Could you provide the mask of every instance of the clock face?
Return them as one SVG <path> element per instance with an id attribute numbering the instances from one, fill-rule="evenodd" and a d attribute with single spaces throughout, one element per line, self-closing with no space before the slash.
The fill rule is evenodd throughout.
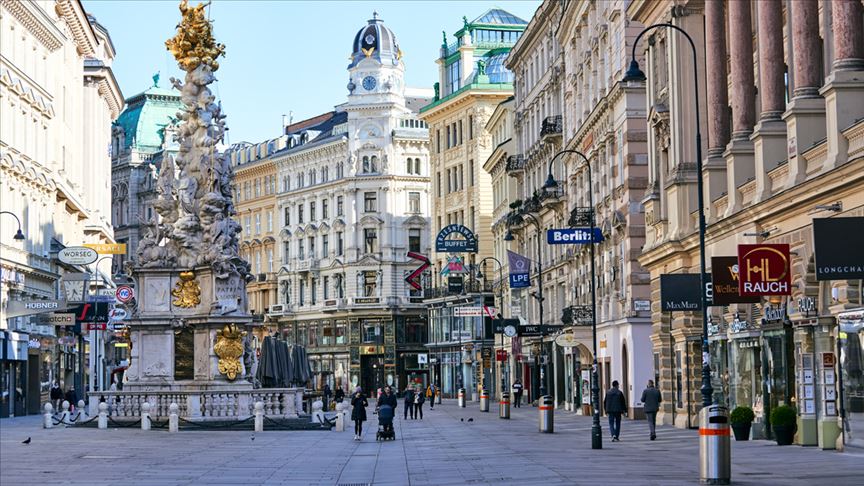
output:
<path id="1" fill-rule="evenodd" d="M 373 90 L 376 86 L 377 82 L 375 78 L 372 76 L 365 76 L 362 81 L 362 85 L 365 90 L 369 91 Z"/>
<path id="2" fill-rule="evenodd" d="M 508 337 L 514 337 L 517 335 L 517 331 L 515 327 L 516 326 L 508 325 L 504 327 L 504 334 Z"/>
<path id="3" fill-rule="evenodd" d="M 78 301 L 82 300 L 83 294 L 83 290 L 77 282 L 73 281 L 64 281 L 65 287 L 65 291 L 67 300 L 74 301 Z"/>

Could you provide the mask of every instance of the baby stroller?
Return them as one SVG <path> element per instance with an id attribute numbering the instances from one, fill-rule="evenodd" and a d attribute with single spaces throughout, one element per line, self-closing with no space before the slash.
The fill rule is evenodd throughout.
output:
<path id="1" fill-rule="evenodd" d="M 376 440 L 395 440 L 395 434 L 393 426 L 394 412 L 393 407 L 385 404 L 379 407 L 378 412 L 378 418 L 379 426 L 376 435 Z"/>

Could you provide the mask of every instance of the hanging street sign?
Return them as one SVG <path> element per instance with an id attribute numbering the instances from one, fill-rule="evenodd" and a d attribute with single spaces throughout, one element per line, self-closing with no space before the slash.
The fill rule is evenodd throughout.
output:
<path id="1" fill-rule="evenodd" d="M 453 317 L 477 317 L 486 315 L 491 317 L 495 315 L 496 310 L 494 307 L 484 306 L 462 306 L 458 307 L 454 307 Z"/>
<path id="2" fill-rule="evenodd" d="M 791 277 L 790 252 L 788 244 L 743 244 L 738 246 L 739 286 L 739 295 L 744 297 L 751 296 L 768 296 L 791 295 Z"/>
<path id="3" fill-rule="evenodd" d="M 126 255 L 126 243 L 120 243 L 118 244 L 86 244 L 82 246 L 95 250 L 98 254 L 105 255 Z"/>
<path id="4" fill-rule="evenodd" d="M 75 326 L 75 315 L 72 313 L 59 313 L 53 312 L 51 313 L 40 314 L 36 316 L 36 321 L 37 325 L 66 326 Z"/>
<path id="5" fill-rule="evenodd" d="M 6 319 L 10 318 L 29 315 L 48 313 L 66 310 L 67 304 L 65 300 L 51 299 L 44 299 L 42 300 L 9 300 L 7 304 L 6 315 Z"/>
<path id="6" fill-rule="evenodd" d="M 115 308 L 109 311 L 109 319 L 113 321 L 121 321 L 127 318 L 127 313 L 125 309 L 119 308 Z"/>
<path id="7" fill-rule="evenodd" d="M 125 285 L 121 285 L 116 289 L 115 296 L 116 300 L 122 303 L 127 303 L 131 301 L 134 297 L 135 293 L 133 288 L 129 286 Z"/>
<path id="8" fill-rule="evenodd" d="M 93 249 L 86 247 L 68 247 L 58 251 L 58 259 L 65 264 L 74 265 L 88 265 L 94 262 L 98 259 L 98 253 Z"/>
<path id="9" fill-rule="evenodd" d="M 464 287 L 463 278 L 460 274 L 460 276 L 452 276 L 448 277 L 448 294 L 462 294 Z"/>
<path id="10" fill-rule="evenodd" d="M 564 326 L 560 325 L 526 325 L 518 327 L 518 336 L 542 336 L 563 330 Z"/>
<path id="11" fill-rule="evenodd" d="M 472 231 L 463 225 L 452 224 L 443 228 L 438 234 L 436 238 L 436 251 L 448 253 L 476 253 L 478 250 L 478 245 L 476 237 Z M 454 235 L 460 235 L 465 239 L 447 239 Z"/>
<path id="12" fill-rule="evenodd" d="M 588 228 L 575 228 L 553 229 L 547 230 L 547 244 L 583 244 L 598 243 L 604 240 L 601 229 L 597 227 L 593 228 L 593 235 L 590 227 Z"/>
<path id="13" fill-rule="evenodd" d="M 526 288 L 530 287 L 530 259 L 512 251 L 507 250 L 509 269 L 509 284 L 511 289 Z"/>
<path id="14" fill-rule="evenodd" d="M 698 311 L 702 308 L 700 291 L 701 285 L 699 274 L 664 274 L 660 276 L 661 296 L 661 312 L 686 311 Z"/>
<path id="15" fill-rule="evenodd" d="M 735 303 L 759 303 L 760 297 L 743 297 L 739 295 L 739 275 L 738 258 L 734 256 L 720 256 L 711 258 L 711 271 L 712 289 L 713 293 L 712 298 L 713 305 L 727 305 Z"/>
<path id="16" fill-rule="evenodd" d="M 815 248 L 816 278 L 818 281 L 833 280 L 853 280 L 864 279 L 864 254 L 861 250 L 864 245 L 864 217 L 838 217 L 834 218 L 818 218 L 813 220 L 813 229 Z"/>

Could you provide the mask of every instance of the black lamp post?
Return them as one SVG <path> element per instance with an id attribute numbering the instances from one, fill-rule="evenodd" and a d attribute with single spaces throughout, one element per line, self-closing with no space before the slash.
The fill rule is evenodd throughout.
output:
<path id="1" fill-rule="evenodd" d="M 704 211 L 704 196 L 702 171 L 703 163 L 702 156 L 699 108 L 698 67 L 698 60 L 695 44 L 687 32 L 679 27 L 670 23 L 659 23 L 647 27 L 637 36 L 633 46 L 631 63 L 622 82 L 633 81 L 645 81 L 646 77 L 639 67 L 636 57 L 636 47 L 643 34 L 655 28 L 666 27 L 683 34 L 688 41 L 692 50 L 694 66 L 694 90 L 696 122 L 696 132 L 695 139 L 696 145 L 697 189 L 699 236 L 700 270 L 702 313 L 702 379 L 701 392 L 703 400 L 703 407 L 711 405 L 713 400 L 713 388 L 711 384 L 710 373 L 708 334 L 708 302 L 706 292 L 705 271 L 706 267 L 705 258 L 705 247 L 706 223 Z"/>
<path id="2" fill-rule="evenodd" d="M 22 233 L 20 220 L 17 215 L 9 211 L 0 211 L 0 214 L 6 214 L 10 215 L 16 219 L 18 225 L 18 229 L 13 238 L 15 240 L 26 240 L 25 235 Z"/>
<path id="3" fill-rule="evenodd" d="M 590 250 L 591 294 L 593 354 L 591 394 L 593 412 L 592 417 L 592 449 L 602 449 L 602 431 L 600 423 L 600 395 L 597 354 L 597 334 L 596 301 L 595 256 L 595 244 L 594 240 L 595 224 L 595 216 L 594 212 L 592 175 L 590 163 L 586 156 L 577 150 L 561 150 L 550 160 L 548 173 L 544 188 L 551 189 L 557 186 L 552 172 L 553 164 L 560 155 L 570 153 L 580 156 L 584 162 L 588 177 L 588 198 L 590 210 L 590 231 L 591 237 Z"/>
<path id="4" fill-rule="evenodd" d="M 485 257 L 479 262 L 478 266 L 482 265 L 485 269 L 485 260 L 491 260 L 497 263 L 498 266 L 499 282 L 503 289 L 503 264 L 495 257 Z M 503 310 L 504 303 L 503 292 L 499 292 L 499 303 L 498 301 L 499 308 L 498 314 L 499 318 L 503 315 L 500 310 Z M 506 389 L 506 385 L 503 366 L 502 364 L 501 377 L 501 388 L 499 393 L 503 393 Z M 495 341 L 497 346 L 497 336 L 493 334 L 493 341 Z M 483 272 L 484 285 L 485 287 L 486 276 Z M 496 359 L 493 363 L 493 372 L 494 368 Z M 503 337 L 502 339 L 502 347 L 503 345 Z"/>
<path id="5" fill-rule="evenodd" d="M 545 339 L 545 331 L 543 331 L 544 317 L 543 276 L 543 270 L 541 258 L 541 251 L 539 235 L 542 231 L 541 225 L 537 219 L 529 213 L 521 215 L 528 217 L 537 229 L 538 234 L 537 249 L 538 285 L 538 294 L 531 294 L 531 296 L 537 300 L 539 304 L 539 323 L 541 331 L 541 349 L 543 349 L 543 339 Z M 546 395 L 546 375 L 545 371 L 546 363 L 544 363 L 545 349 L 541 355 L 541 361 L 539 369 L 540 373 L 540 388 L 539 392 L 541 397 Z M 504 241 L 513 241 L 514 237 L 509 229 L 504 237 Z"/>

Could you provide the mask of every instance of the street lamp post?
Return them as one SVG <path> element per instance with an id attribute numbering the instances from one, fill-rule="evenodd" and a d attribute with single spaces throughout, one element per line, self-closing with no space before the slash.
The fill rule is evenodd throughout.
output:
<path id="1" fill-rule="evenodd" d="M 540 341 L 541 349 L 541 362 L 539 367 L 540 375 L 540 388 L 539 392 L 541 397 L 546 396 L 546 376 L 545 369 L 546 365 L 543 358 L 545 351 L 543 347 L 543 341 L 545 338 L 545 332 L 543 329 L 544 317 L 543 273 L 541 254 L 541 249 L 539 236 L 542 231 L 541 225 L 537 218 L 527 212 L 522 216 L 528 216 L 537 229 L 538 234 L 537 247 L 538 287 L 538 295 L 531 294 L 531 296 L 537 300 L 539 305 L 539 323 L 541 331 L 541 337 Z M 508 228 L 508 231 L 504 238 L 505 241 L 513 241 L 514 237 Z"/>
<path id="2" fill-rule="evenodd" d="M 24 240 L 26 236 L 22 233 L 20 220 L 17 215 L 9 211 L 0 211 L 0 215 L 5 214 L 10 215 L 16 219 L 18 225 L 18 229 L 13 238 L 15 240 Z"/>
<path id="3" fill-rule="evenodd" d="M 636 48 L 642 36 L 647 32 L 656 28 L 667 27 L 684 35 L 691 47 L 693 56 L 695 113 L 696 117 L 696 133 L 695 137 L 696 151 L 697 192 L 700 271 L 702 314 L 702 379 L 701 392 L 703 400 L 703 407 L 710 406 L 713 400 L 713 389 L 710 377 L 710 368 L 708 336 L 708 301 L 706 293 L 706 273 L 705 238 L 707 225 L 705 220 L 703 178 L 702 173 L 703 161 L 702 156 L 698 77 L 698 59 L 695 43 L 687 32 L 679 27 L 670 23 L 659 23 L 647 27 L 638 34 L 633 45 L 630 66 L 621 82 L 634 81 L 645 81 L 646 77 L 639 67 L 636 57 Z"/>
<path id="4" fill-rule="evenodd" d="M 561 154 L 572 153 L 581 157 L 587 170 L 588 180 L 588 198 L 590 210 L 590 229 L 591 241 L 590 246 L 591 298 L 591 306 L 593 353 L 591 395 L 592 393 L 592 449 L 602 449 L 602 431 L 600 423 L 600 396 L 597 354 L 598 354 L 597 343 L 596 294 L 595 263 L 595 244 L 594 240 L 595 224 L 595 216 L 594 212 L 592 175 L 590 163 L 586 156 L 577 150 L 561 150 L 550 160 L 548 173 L 544 188 L 551 189 L 557 185 L 552 172 L 554 162 Z"/>
<path id="5" fill-rule="evenodd" d="M 503 265 L 496 257 L 485 257 L 478 263 L 478 267 L 482 265 L 485 269 L 485 260 L 491 260 L 497 263 L 499 278 L 498 276 L 499 284 L 503 287 Z M 501 366 L 501 387 L 498 393 L 503 393 L 506 389 L 506 385 L 503 365 Z M 499 318 L 503 318 L 502 312 L 504 305 L 503 292 L 499 292 L 499 310 L 498 314 Z M 493 333 L 493 340 L 497 347 L 497 335 Z M 497 355 L 496 358 L 493 362 L 493 374 L 496 367 Z M 483 275 L 484 281 L 484 287 L 485 285 L 486 278 L 484 271 Z M 502 347 L 503 345 L 503 336 L 502 338 Z"/>

